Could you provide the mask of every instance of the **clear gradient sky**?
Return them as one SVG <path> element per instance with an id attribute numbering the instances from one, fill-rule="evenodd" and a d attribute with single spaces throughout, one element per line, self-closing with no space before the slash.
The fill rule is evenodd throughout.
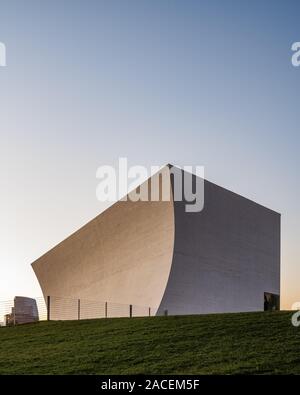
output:
<path id="1" fill-rule="evenodd" d="M 0 215 L 0 301 L 18 295 L 39 296 L 41 292 L 30 263 L 103 210 L 105 206 L 96 200 L 96 170 L 99 165 L 116 163 L 120 156 L 128 157 L 130 164 L 161 165 L 168 162 L 183 165 L 203 165 L 208 179 L 282 213 L 282 307 L 289 308 L 293 302 L 300 301 L 300 192 L 299 179 L 300 157 L 299 105 L 300 101 L 300 69 L 291 65 L 291 44 L 300 40 L 300 1 L 270 1 L 116 0 L 50 0 L 0 0 L 0 41 L 7 46 L 7 68 L 0 68 L 0 172 L 1 180 Z"/>

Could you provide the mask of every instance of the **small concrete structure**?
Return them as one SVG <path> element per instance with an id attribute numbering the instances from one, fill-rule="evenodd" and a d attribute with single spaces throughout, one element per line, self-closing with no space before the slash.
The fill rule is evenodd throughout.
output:
<path id="1" fill-rule="evenodd" d="M 14 299 L 14 305 L 10 314 L 5 314 L 5 322 L 6 326 L 16 325 L 21 324 L 37 322 L 39 320 L 39 316 L 37 306 L 36 300 L 28 297 L 16 296 Z"/>

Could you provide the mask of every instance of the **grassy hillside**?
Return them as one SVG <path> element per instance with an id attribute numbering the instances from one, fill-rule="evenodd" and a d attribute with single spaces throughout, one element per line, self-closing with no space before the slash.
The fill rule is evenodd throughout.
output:
<path id="1" fill-rule="evenodd" d="M 244 373 L 249 374 L 258 373 L 262 374 L 277 373 L 300 373 L 300 329 L 291 326 L 291 312 L 223 314 L 218 315 L 107 319 L 84 321 L 54 322 L 44 322 L 11 328 L 0 328 L 0 374 L 136 374 L 140 373 L 151 374 L 231 374 Z"/>

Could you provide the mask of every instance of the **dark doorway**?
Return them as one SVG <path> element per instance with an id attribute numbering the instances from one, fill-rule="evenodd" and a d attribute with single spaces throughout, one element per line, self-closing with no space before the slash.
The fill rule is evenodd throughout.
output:
<path id="1" fill-rule="evenodd" d="M 264 311 L 272 311 L 279 310 L 280 308 L 280 299 L 279 295 L 274 294 L 265 292 L 264 295 Z"/>

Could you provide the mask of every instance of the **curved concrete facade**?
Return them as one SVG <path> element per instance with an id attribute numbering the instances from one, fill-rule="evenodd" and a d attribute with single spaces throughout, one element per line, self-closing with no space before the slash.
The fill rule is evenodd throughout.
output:
<path id="1" fill-rule="evenodd" d="M 33 268 L 38 278 L 44 295 L 104 301 L 152 307 L 154 313 L 163 314 L 166 309 L 171 314 L 186 314 L 220 312 L 254 311 L 264 309 L 264 292 L 280 295 L 280 215 L 260 205 L 205 180 L 204 187 L 204 208 L 201 212 L 189 213 L 185 211 L 185 201 L 173 201 L 172 184 L 169 201 L 119 201 L 46 254 L 33 263 Z M 170 167 L 166 166 L 161 171 L 162 175 L 170 178 Z"/>
<path id="2" fill-rule="evenodd" d="M 226 312 L 259 311 L 264 310 L 264 294 L 269 293 L 280 296 L 280 215 L 273 211 L 243 197 L 205 180 L 204 185 L 204 208 L 201 212 L 193 213 L 185 213 L 185 201 L 174 201 L 175 231 L 174 252 L 171 270 L 168 283 L 158 313 L 162 314 L 167 309 L 170 314 L 213 313 Z"/>
<path id="3" fill-rule="evenodd" d="M 173 199 L 167 201 L 119 201 L 33 263 L 33 268 L 41 286 L 44 296 L 71 298 L 78 298 L 93 301 L 107 301 L 115 303 L 130 304 L 141 306 L 149 306 L 155 309 L 159 306 L 166 286 L 172 262 L 174 243 L 174 214 Z M 169 170 L 166 166 L 161 172 L 164 176 L 169 174 Z"/>

